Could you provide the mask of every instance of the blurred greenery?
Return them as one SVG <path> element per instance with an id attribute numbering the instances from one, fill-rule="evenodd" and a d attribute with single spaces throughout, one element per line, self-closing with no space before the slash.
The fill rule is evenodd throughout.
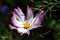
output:
<path id="1" fill-rule="evenodd" d="M 23 0 L 25 1 L 21 0 L 0 0 L 0 6 L 3 7 L 1 6 L 5 5 L 9 6 L 9 10 L 6 12 L 2 14 L 1 12 L 0 15 L 0 40 L 60 40 L 60 0 Z M 44 11 L 44 16 L 43 27 L 41 28 L 34 29 L 29 32 L 31 32 L 30 36 L 27 36 L 26 34 L 22 36 L 19 35 L 16 30 L 10 30 L 8 24 L 12 23 L 11 22 L 11 15 L 12 17 L 11 11 L 15 9 L 14 8 L 18 7 L 17 6 L 21 7 L 24 13 L 26 13 L 25 9 L 26 11 L 26 7 L 27 5 L 31 6 L 34 11 L 35 14 L 38 14 L 39 10 L 44 9 L 45 13 Z"/>

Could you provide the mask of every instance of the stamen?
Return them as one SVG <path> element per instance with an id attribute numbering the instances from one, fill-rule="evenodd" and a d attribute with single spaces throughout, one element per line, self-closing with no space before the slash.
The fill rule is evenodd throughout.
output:
<path id="1" fill-rule="evenodd" d="M 25 22 L 24 25 L 24 27 L 25 29 L 30 28 L 30 23 L 29 22 Z"/>

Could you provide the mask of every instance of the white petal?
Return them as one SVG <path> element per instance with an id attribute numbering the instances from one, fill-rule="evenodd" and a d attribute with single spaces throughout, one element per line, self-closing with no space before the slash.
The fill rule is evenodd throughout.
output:
<path id="1" fill-rule="evenodd" d="M 32 25 L 29 29 L 30 30 L 41 27 L 43 26 L 40 24 L 36 24 Z"/>
<path id="2" fill-rule="evenodd" d="M 22 11 L 18 6 L 16 10 L 15 8 L 16 13 L 21 19 L 23 22 L 25 19 L 25 17 Z"/>
<path id="3" fill-rule="evenodd" d="M 19 16 L 13 11 L 12 13 L 14 18 L 15 18 L 19 21 L 21 22 L 22 21 L 23 22 L 21 17 Z"/>
<path id="4" fill-rule="evenodd" d="M 37 16 L 32 20 L 31 27 L 30 29 L 41 27 L 43 26 L 41 25 L 44 17 L 44 10 L 41 10 Z"/>
<path id="5" fill-rule="evenodd" d="M 30 25 L 31 26 L 29 30 L 33 29 L 34 28 L 42 27 L 39 20 L 38 16 L 36 16 L 32 21 Z"/>
<path id="6" fill-rule="evenodd" d="M 32 10 L 28 5 L 27 10 L 27 17 L 26 17 L 28 21 L 31 21 L 33 19 L 34 15 Z"/>
<path id="7" fill-rule="evenodd" d="M 27 33 L 28 30 L 23 28 L 17 28 L 18 33 L 23 33 L 21 34 Z"/>
<path id="8" fill-rule="evenodd" d="M 18 21 L 16 18 L 16 17 L 15 13 L 11 19 L 13 24 L 14 25 L 18 27 L 23 27 L 24 26 L 22 21 Z"/>
<path id="9" fill-rule="evenodd" d="M 32 21 L 30 25 L 32 25 L 40 22 L 39 21 L 38 16 L 37 15 Z"/>

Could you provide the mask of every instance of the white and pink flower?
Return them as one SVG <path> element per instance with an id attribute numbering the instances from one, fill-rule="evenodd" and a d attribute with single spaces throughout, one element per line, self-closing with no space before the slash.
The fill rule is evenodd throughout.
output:
<path id="1" fill-rule="evenodd" d="M 43 26 L 41 25 L 44 17 L 44 10 L 41 10 L 38 15 L 34 17 L 34 14 L 32 10 L 28 5 L 27 7 L 27 13 L 25 18 L 25 16 L 21 9 L 22 8 L 17 7 L 17 9 L 14 9 L 13 13 L 12 11 L 13 17 L 12 15 L 11 21 L 13 25 L 13 27 L 10 23 L 9 26 L 9 28 L 12 29 L 16 29 L 18 33 L 20 33 L 21 36 L 26 33 L 27 34 L 29 35 L 30 34 L 30 30 L 33 29 L 38 28 Z"/>

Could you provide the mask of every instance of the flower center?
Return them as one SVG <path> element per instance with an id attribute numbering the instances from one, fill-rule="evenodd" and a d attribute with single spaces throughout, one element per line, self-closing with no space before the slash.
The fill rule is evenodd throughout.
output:
<path id="1" fill-rule="evenodd" d="M 25 30 L 26 29 L 30 27 L 30 23 L 29 22 L 25 22 L 24 25 Z"/>

